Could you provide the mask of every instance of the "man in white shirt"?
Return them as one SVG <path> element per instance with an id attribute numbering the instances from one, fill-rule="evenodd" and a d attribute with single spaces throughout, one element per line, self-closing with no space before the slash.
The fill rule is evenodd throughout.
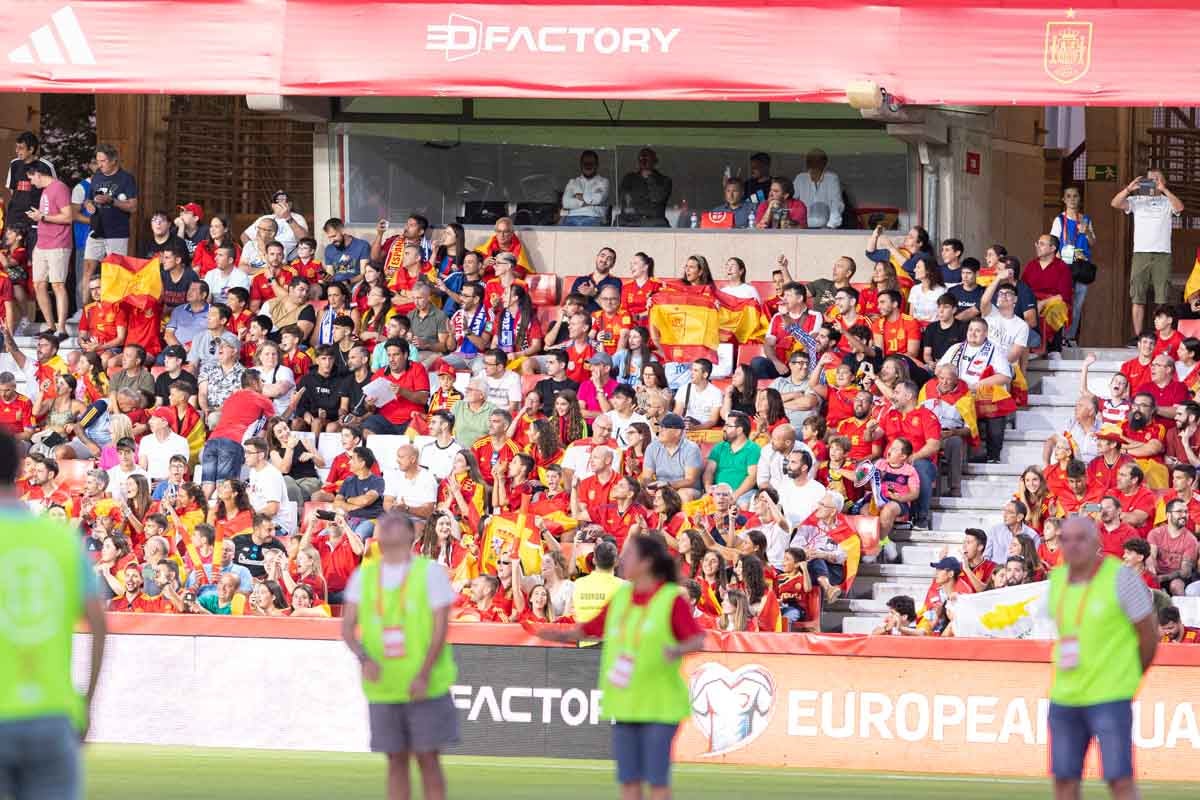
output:
<path id="1" fill-rule="evenodd" d="M 429 427 L 433 440 L 425 443 L 420 449 L 418 463 L 438 481 L 446 477 L 452 472 L 455 455 L 465 448 L 453 437 L 454 415 L 445 409 L 433 412 L 430 416 Z"/>
<path id="2" fill-rule="evenodd" d="M 784 475 L 789 479 L 779 487 L 780 506 L 790 525 L 796 525 L 807 519 L 816 509 L 826 491 L 825 487 L 811 477 L 810 473 L 813 466 L 812 458 L 808 452 L 803 450 L 795 450 L 789 454 Z"/>
<path id="3" fill-rule="evenodd" d="M 139 466 L 146 471 L 152 482 L 165 481 L 169 476 L 170 459 L 174 455 L 180 455 L 187 460 L 189 456 L 189 447 L 187 439 L 171 430 L 170 421 L 175 414 L 170 408 L 160 407 L 153 412 L 148 421 L 150 434 L 143 437 L 139 444 L 138 459 Z"/>
<path id="4" fill-rule="evenodd" d="M 204 278 L 210 289 L 210 303 L 226 303 L 228 289 L 235 287 L 240 287 L 249 291 L 251 282 L 247 273 L 236 264 L 237 250 L 232 244 L 219 246 L 214 254 L 215 268 L 209 271 Z"/>
<path id="5" fill-rule="evenodd" d="M 256 437 L 244 442 L 244 463 L 248 470 L 247 495 L 254 512 L 270 516 L 277 526 L 289 532 L 295 528 L 295 506 L 287 497 L 287 489 L 282 473 L 269 462 L 269 445 L 265 439 Z"/>
<path id="6" fill-rule="evenodd" d="M 1010 364 L 1021 364 L 1027 351 L 1030 329 L 1026 321 L 1016 314 L 1017 294 L 1015 283 L 1012 279 L 1012 271 L 1005 267 L 1000 267 L 996 279 L 989 284 L 980 300 L 980 312 L 989 327 L 988 338 L 1007 358 Z"/>
<path id="7" fill-rule="evenodd" d="M 396 510 L 421 519 L 427 518 L 433 510 L 437 500 L 437 479 L 428 471 L 419 466 L 417 449 L 411 445 L 405 444 L 398 448 L 396 454 L 397 468 L 385 471 L 384 511 Z"/>
<path id="8" fill-rule="evenodd" d="M 803 202 L 808 211 L 809 227 L 825 227 L 833 229 L 841 228 L 844 205 L 839 178 L 836 173 L 827 170 L 828 156 L 822 149 L 811 149 L 806 156 L 806 172 L 796 175 L 793 184 L 793 195 L 796 200 Z M 823 204 L 827 209 L 827 217 L 823 222 L 815 209 L 816 204 Z"/>
<path id="9" fill-rule="evenodd" d="M 242 233 L 241 240 L 244 245 L 253 239 L 259 221 L 273 218 L 278 227 L 274 239 L 284 246 L 286 262 L 294 258 L 299 239 L 307 237 L 309 231 L 305 218 L 292 210 L 292 204 L 286 192 L 281 190 L 274 193 L 271 199 L 272 214 L 264 215 L 256 220 Z"/>
<path id="10" fill-rule="evenodd" d="M 133 475 L 140 475 L 149 478 L 144 470 L 137 466 L 135 459 L 136 445 L 132 438 L 122 438 L 115 444 L 119 460 L 118 464 L 107 470 L 109 481 L 108 485 L 110 494 L 115 501 L 122 502 L 127 500 L 125 485 L 127 478 Z"/>
<path id="11" fill-rule="evenodd" d="M 714 428 L 720 421 L 720 412 L 723 401 L 723 393 L 709 381 L 713 366 L 712 362 L 705 358 L 699 358 L 691 365 L 691 380 L 676 392 L 675 413 L 681 416 L 694 428 Z"/>
<path id="12" fill-rule="evenodd" d="M 608 179 L 596 174 L 599 160 L 597 153 L 591 150 L 583 151 L 580 160 L 580 175 L 568 181 L 562 195 L 560 224 L 571 226 L 593 226 L 607 224 L 610 204 L 609 198 L 610 186 Z"/>
<path id="13" fill-rule="evenodd" d="M 1181 214 L 1184 208 L 1183 202 L 1167 188 L 1163 174 L 1160 170 L 1149 170 L 1144 177 L 1139 175 L 1112 199 L 1111 206 L 1133 216 L 1133 253 L 1130 280 L 1130 293 L 1135 340 L 1143 330 L 1148 289 L 1153 288 L 1155 303 L 1166 303 L 1171 264 L 1173 218 Z"/>
<path id="14" fill-rule="evenodd" d="M 625 433 L 630 426 L 636 422 L 649 423 L 647 418 L 636 411 L 636 392 L 631 386 L 620 384 L 613 389 L 609 402 L 612 408 L 607 415 L 613 426 L 614 436 L 618 446 L 622 450 L 628 447 L 628 443 L 625 438 Z"/>
<path id="15" fill-rule="evenodd" d="M 492 349 L 485 353 L 482 360 L 487 402 L 498 408 L 508 410 L 510 414 L 515 414 L 519 406 L 522 393 L 521 378 L 515 373 L 507 369 L 507 356 L 502 350 Z"/>

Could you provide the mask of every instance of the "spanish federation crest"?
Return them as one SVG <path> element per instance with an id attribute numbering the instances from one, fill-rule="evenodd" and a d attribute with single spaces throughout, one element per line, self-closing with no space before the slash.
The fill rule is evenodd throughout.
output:
<path id="1" fill-rule="evenodd" d="M 1083 77 L 1089 70 L 1091 62 L 1093 24 L 1089 22 L 1062 21 L 1046 23 L 1044 51 L 1044 68 L 1047 74 L 1056 81 L 1064 84 L 1073 82 Z"/>

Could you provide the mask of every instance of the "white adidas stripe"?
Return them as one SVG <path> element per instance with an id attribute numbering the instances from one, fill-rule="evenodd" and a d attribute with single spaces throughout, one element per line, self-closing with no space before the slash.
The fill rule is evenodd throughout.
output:
<path id="1" fill-rule="evenodd" d="M 50 25 L 44 25 L 34 30 L 30 36 L 31 49 L 29 44 L 19 46 L 8 53 L 8 60 L 13 63 L 28 64 L 36 63 L 54 65 L 70 63 L 76 65 L 92 65 L 96 63 L 93 53 L 73 9 L 69 6 L 65 6 L 51 15 L 53 30 Z M 59 38 L 65 47 L 66 55 L 59 45 Z M 57 30 L 58 38 L 53 34 Z"/>

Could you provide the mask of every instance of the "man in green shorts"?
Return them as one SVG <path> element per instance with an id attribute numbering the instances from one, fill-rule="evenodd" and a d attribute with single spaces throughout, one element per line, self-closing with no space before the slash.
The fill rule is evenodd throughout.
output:
<path id="1" fill-rule="evenodd" d="M 1111 203 L 1113 207 L 1133 216 L 1133 251 L 1130 281 L 1130 297 L 1132 302 L 1133 340 L 1130 346 L 1137 346 L 1136 338 L 1143 330 L 1148 290 L 1153 287 L 1155 303 L 1161 305 L 1168 302 L 1167 293 L 1172 263 L 1171 246 L 1173 219 L 1183 211 L 1184 205 L 1166 186 L 1163 174 L 1160 170 L 1153 169 L 1136 178 L 1113 198 Z"/>
<path id="2" fill-rule="evenodd" d="M 13 487 L 21 462 L 15 438 L 0 430 L 0 562 L 6 566 L 0 584 L 0 797 L 18 800 L 72 800 L 83 797 L 79 749 L 89 725 L 89 710 L 101 670 L 106 629 L 103 608 L 78 534 L 47 517 L 33 515 L 17 498 Z M 73 635 L 76 624 L 86 618 L 93 640 L 87 692 L 82 698 L 74 688 L 71 674 Z"/>

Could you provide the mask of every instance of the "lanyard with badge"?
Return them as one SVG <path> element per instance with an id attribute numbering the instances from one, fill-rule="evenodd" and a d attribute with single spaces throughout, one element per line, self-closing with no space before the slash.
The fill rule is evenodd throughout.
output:
<path id="1" fill-rule="evenodd" d="M 406 654 L 406 638 L 403 620 L 407 614 L 406 597 L 411 566 L 397 592 L 397 607 L 401 616 L 401 622 L 397 625 L 388 625 L 385 619 L 383 573 L 383 564 L 379 564 L 377 591 L 375 600 L 376 610 L 382 625 L 382 632 L 383 654 L 385 658 L 403 658 Z"/>
<path id="2" fill-rule="evenodd" d="M 1088 598 L 1095 578 L 1103 562 L 1102 560 L 1092 571 L 1077 608 L 1073 635 L 1060 637 L 1058 665 L 1061 670 L 1074 670 L 1079 666 L 1080 658 L 1080 645 L 1077 633 L 1082 621 Z M 1061 633 L 1063 627 L 1063 609 L 1067 592 L 1070 585 L 1068 580 L 1059 599 L 1055 616 L 1056 623 Z"/>
<path id="3" fill-rule="evenodd" d="M 630 604 L 623 615 L 620 627 L 621 633 L 619 639 L 621 650 L 607 674 L 608 681 L 615 687 L 623 689 L 629 687 L 635 666 L 633 653 L 637 651 L 648 614 L 650 602 L 643 606 L 636 620 L 632 619 L 635 613 L 635 607 L 631 597 Z M 632 642 L 629 638 L 632 630 Z"/>

